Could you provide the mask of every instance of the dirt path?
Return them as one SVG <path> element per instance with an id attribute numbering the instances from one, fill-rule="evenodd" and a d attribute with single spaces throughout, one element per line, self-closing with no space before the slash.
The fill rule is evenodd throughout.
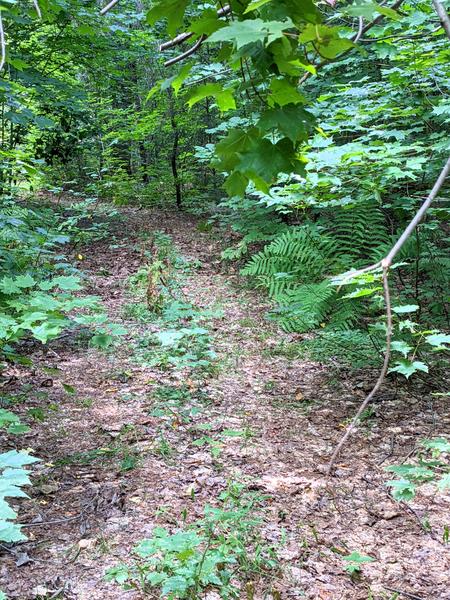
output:
<path id="1" fill-rule="evenodd" d="M 84 250 L 88 292 L 100 295 L 113 321 L 123 323 L 129 331 L 118 348 L 104 353 L 87 347 L 79 338 L 66 336 L 33 354 L 36 369 L 18 368 L 2 390 L 8 395 L 26 389 L 27 407 L 41 408 L 44 416 L 20 442 L 42 458 L 29 501 L 24 501 L 21 514 L 30 539 L 1 554 L 0 585 L 11 599 L 60 598 L 87 600 L 133 599 L 141 597 L 103 580 L 105 570 L 128 557 L 131 548 L 157 525 L 173 530 L 202 516 L 205 504 L 213 503 L 231 481 L 243 481 L 247 488 L 268 496 L 262 509 L 262 543 L 275 546 L 282 568 L 269 586 L 266 579 L 256 584 L 256 598 L 305 598 L 325 600 L 395 599 L 394 588 L 424 599 L 448 599 L 449 549 L 443 542 L 444 527 L 450 525 L 450 499 L 444 496 L 436 497 L 426 486 L 410 508 L 394 502 L 387 493 L 385 465 L 402 461 L 422 436 L 449 433 L 448 411 L 423 389 L 386 390 L 372 417 L 343 452 L 335 478 L 329 482 L 323 475 L 327 459 L 342 430 L 343 421 L 351 416 L 372 379 L 369 373 L 346 380 L 326 366 L 278 355 L 279 342 L 293 340 L 265 319 L 266 301 L 253 291 L 246 290 L 236 275 L 222 273 L 218 258 L 220 242 L 214 235 L 199 232 L 192 217 L 124 208 L 115 241 L 99 242 Z M 126 280 L 142 266 L 142 234 L 160 229 L 171 236 L 178 253 L 191 264 L 181 281 L 181 296 L 201 308 L 223 311 L 207 321 L 219 364 L 202 382 L 186 376 L 186 371 L 147 366 L 136 360 L 135 349 L 140 339 L 161 327 L 157 322 L 143 322 L 132 312 L 133 299 L 126 290 Z M 356 550 L 377 560 L 364 566 L 362 577 L 352 579 L 345 571 L 342 556 Z M 188 390 L 183 410 L 191 410 L 187 421 L 163 409 L 176 388 Z M 61 383 L 73 386 L 75 393 L 65 391 Z M 165 397 L 162 388 L 173 390 Z"/>

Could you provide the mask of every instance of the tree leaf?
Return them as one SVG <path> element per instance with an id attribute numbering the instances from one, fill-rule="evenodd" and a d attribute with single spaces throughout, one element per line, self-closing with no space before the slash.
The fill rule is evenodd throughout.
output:
<path id="1" fill-rule="evenodd" d="M 403 359 L 395 363 L 396 366 L 390 369 L 389 372 L 397 372 L 403 375 L 408 379 L 413 374 L 418 371 L 428 372 L 428 366 L 424 363 L 420 361 L 410 361 L 406 359 Z"/>

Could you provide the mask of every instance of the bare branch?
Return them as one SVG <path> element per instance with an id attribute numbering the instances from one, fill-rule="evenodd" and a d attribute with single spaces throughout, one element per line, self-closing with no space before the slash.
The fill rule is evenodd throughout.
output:
<path id="1" fill-rule="evenodd" d="M 119 1 L 120 0 L 112 0 L 100 11 L 100 15 L 103 15 L 110 11 Z"/>
<path id="2" fill-rule="evenodd" d="M 359 19 L 359 27 L 358 31 L 356 35 L 353 39 L 352 41 L 356 44 L 360 39 L 362 35 L 363 31 L 363 26 L 364 24 L 363 17 L 360 16 Z"/>
<path id="3" fill-rule="evenodd" d="M 380 388 L 385 378 L 388 369 L 391 351 L 392 325 L 392 312 L 391 308 L 389 284 L 388 280 L 389 266 L 383 264 L 383 285 L 387 319 L 386 330 L 386 348 L 384 358 L 383 365 L 378 378 L 373 388 L 363 401 L 349 426 L 334 451 L 328 465 L 327 474 L 329 476 L 333 470 L 334 464 L 342 448 L 350 435 L 356 426 L 362 414 L 372 399 Z"/>
<path id="4" fill-rule="evenodd" d="M 195 34 L 192 32 L 185 32 L 181 34 L 180 34 L 171 40 L 168 41 L 163 43 L 159 46 L 159 51 L 163 51 L 172 47 L 173 47 L 182 43 L 193 36 Z"/>
<path id="5" fill-rule="evenodd" d="M 0 70 L 1 72 L 5 64 L 6 58 L 6 44 L 5 39 L 3 21 L 1 8 L 0 11 Z"/>
<path id="6" fill-rule="evenodd" d="M 373 388 L 363 401 L 349 426 L 334 451 L 328 465 L 327 472 L 328 477 L 331 474 L 336 460 L 342 448 L 359 421 L 361 415 L 380 388 L 385 378 L 390 360 L 392 329 L 392 314 L 388 278 L 389 270 L 395 257 L 422 219 L 444 183 L 450 171 L 450 157 L 449 157 L 426 200 L 424 202 L 391 250 L 381 262 L 360 271 L 353 273 L 352 276 L 363 273 L 381 266 L 383 269 L 383 284 L 387 322 L 386 335 L 386 347 L 383 364 L 378 378 Z"/>
<path id="7" fill-rule="evenodd" d="M 203 34 L 192 47 L 183 53 L 165 62 L 163 66 L 167 67 L 177 63 L 183 60 L 196 52 L 206 38 Z"/>
<path id="8" fill-rule="evenodd" d="M 448 14 L 445 8 L 439 0 L 432 0 L 434 7 L 444 29 L 449 39 L 450 39 L 450 19 Z"/>
<path id="9" fill-rule="evenodd" d="M 41 10 L 39 5 L 38 0 L 32 0 L 33 2 L 33 4 L 39 19 L 42 19 L 42 15 Z"/>
<path id="10" fill-rule="evenodd" d="M 356 44 L 364 34 L 381 21 L 385 16 L 381 14 L 366 25 L 362 26 L 360 17 L 358 32 L 352 37 L 351 41 Z M 325 66 L 342 58 L 352 50 L 352 48 L 349 48 L 333 59 L 328 59 L 323 61 L 316 65 L 314 65 L 316 70 L 317 71 Z M 307 72 L 299 79 L 299 86 L 303 83 L 311 76 L 311 72 Z M 395 10 L 406 0 L 397 0 L 389 9 Z"/>
<path id="11" fill-rule="evenodd" d="M 447 161 L 427 198 L 424 202 L 389 253 L 381 263 L 386 262 L 387 266 L 390 267 L 394 258 L 420 222 L 437 195 L 445 180 L 450 172 L 450 156 Z"/>
<path id="12" fill-rule="evenodd" d="M 159 48 L 160 52 L 170 48 L 182 43 L 194 35 L 194 32 L 185 32 L 168 41 L 161 44 Z M 231 12 L 231 6 L 227 5 L 217 11 L 217 16 L 220 17 L 225 16 Z"/>

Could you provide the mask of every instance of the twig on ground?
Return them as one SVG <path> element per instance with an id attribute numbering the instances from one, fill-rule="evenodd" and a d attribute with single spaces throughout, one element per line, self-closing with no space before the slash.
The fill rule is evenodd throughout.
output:
<path id="1" fill-rule="evenodd" d="M 74 516 L 70 517 L 45 521 L 30 523 L 21 524 L 21 527 L 31 527 L 49 525 L 60 524 L 76 520 L 81 518 L 94 503 L 98 496 L 94 496 L 94 498 L 84 507 L 80 513 Z"/>
<path id="2" fill-rule="evenodd" d="M 386 586 L 382 586 L 388 591 L 390 591 L 404 596 L 411 599 L 412 600 L 425 600 L 424 598 L 408 592 L 406 592 L 402 590 Z"/>

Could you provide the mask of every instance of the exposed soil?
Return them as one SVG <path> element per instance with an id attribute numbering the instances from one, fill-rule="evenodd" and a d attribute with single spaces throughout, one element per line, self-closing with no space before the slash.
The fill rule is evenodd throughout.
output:
<path id="1" fill-rule="evenodd" d="M 295 336 L 283 333 L 264 317 L 268 307 L 265 298 L 245 288 L 237 273 L 224 273 L 219 259 L 220 241 L 215 234 L 198 232 L 193 216 L 126 208 L 115 231 L 116 239 L 98 242 L 82 250 L 88 292 L 100 295 L 113 321 L 125 324 L 129 332 L 114 351 L 100 352 L 80 342 L 80 336 L 66 334 L 46 347 L 30 348 L 35 368 L 12 366 L 2 384 L 3 394 L 16 394 L 25 388 L 28 402 L 13 409 L 17 412 L 40 406 L 46 418 L 33 424 L 30 433 L 8 442 L 31 448 L 43 461 L 36 466 L 29 500 L 22 501 L 20 512 L 29 541 L 1 548 L 0 586 L 11 599 L 60 598 L 87 600 L 137 599 L 141 596 L 104 581 L 105 569 L 127 559 L 131 548 L 158 524 L 173 530 L 181 526 L 184 509 L 190 522 L 202 516 L 204 504 L 214 503 L 229 480 L 244 481 L 249 488 L 268 495 L 263 512 L 262 537 L 276 548 L 283 569 L 269 586 L 266 581 L 257 582 L 257 598 L 342 600 L 393 599 L 397 589 L 401 598 L 449 600 L 450 547 L 444 543 L 444 527 L 450 525 L 450 498 L 425 485 L 410 505 L 399 504 L 390 497 L 384 466 L 403 461 L 423 437 L 449 434 L 450 418 L 443 399 L 432 395 L 426 384 L 384 388 L 374 407 L 374 413 L 342 451 L 335 477 L 328 480 L 324 474 L 329 455 L 376 375 L 369 371 L 348 375 L 329 366 L 270 354 L 281 339 L 292 340 Z M 142 263 L 142 232 L 158 229 L 171 234 L 180 255 L 200 262 L 183 280 L 183 294 L 200 307 L 222 306 L 224 315 L 209 322 L 221 368 L 202 383 L 200 391 L 207 400 L 189 425 L 151 415 L 157 384 L 185 384 L 187 373 L 141 366 L 132 356 L 132 341 L 155 326 L 124 317 L 123 306 L 133 301 L 124 284 Z M 247 437 L 224 438 L 220 456 L 215 458 L 207 448 L 192 445 L 192 425 L 210 423 L 209 435 L 218 435 L 227 429 L 248 431 Z M 342 556 L 356 550 L 377 560 L 363 566 L 361 577 L 352 579 L 345 571 Z M 172 456 L 161 450 L 161 431 Z M 186 383 L 197 391 L 200 384 L 192 377 Z M 67 393 L 61 383 L 75 387 L 75 394 Z"/>

